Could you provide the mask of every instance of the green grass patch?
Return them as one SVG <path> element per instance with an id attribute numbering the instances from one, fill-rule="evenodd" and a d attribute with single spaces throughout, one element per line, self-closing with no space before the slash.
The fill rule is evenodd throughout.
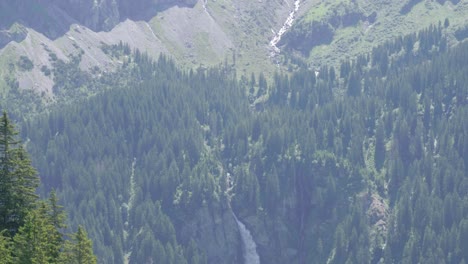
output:
<path id="1" fill-rule="evenodd" d="M 328 1 L 323 2 L 323 0 L 321 3 L 317 5 L 312 7 L 305 15 L 303 19 L 306 22 L 316 21 L 320 21 L 324 19 L 333 7 L 334 7 L 339 3 L 343 1 L 337 1 L 337 3 L 331 3 Z"/>
<path id="2" fill-rule="evenodd" d="M 340 5 L 346 5 L 351 2 L 348 0 L 329 0 L 327 1 L 321 1 L 318 5 L 314 6 L 305 14 L 303 18 L 304 22 L 318 21 L 322 21 L 323 20 L 329 15 L 331 15 L 331 12 Z"/>
<path id="3" fill-rule="evenodd" d="M 329 9 L 327 6 L 327 4 L 323 2 L 322 1 L 319 5 L 315 6 L 308 11 L 304 18 L 304 21 L 307 22 L 316 21 L 320 21 L 324 18 L 327 13 Z"/>

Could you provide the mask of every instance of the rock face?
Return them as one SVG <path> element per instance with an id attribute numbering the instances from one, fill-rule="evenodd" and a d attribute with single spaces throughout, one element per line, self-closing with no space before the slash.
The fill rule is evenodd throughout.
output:
<path id="1" fill-rule="evenodd" d="M 11 41 L 20 42 L 25 39 L 27 35 L 27 31 L 23 26 L 19 25 L 16 25 L 8 30 L 0 30 L 0 48 L 3 47 Z"/>
<path id="2" fill-rule="evenodd" d="M 77 22 L 95 31 L 109 31 L 121 21 L 130 18 L 137 20 L 148 20 L 154 16 L 157 11 L 176 6 L 188 6 L 193 7 L 197 2 L 197 0 L 42 0 L 35 0 L 13 1 L 9 0 L 0 2 L 0 8 L 5 14 L 0 17 L 0 29 L 8 29 L 13 23 L 17 22 L 33 28 L 51 38 L 56 38 L 69 29 L 69 24 Z"/>
<path id="3" fill-rule="evenodd" d="M 210 210 L 206 206 L 197 211 L 191 222 L 186 223 L 181 232 L 181 239 L 187 241 L 193 238 L 204 252 L 205 251 L 208 258 L 208 263 L 227 263 L 243 263 L 241 240 L 235 219 L 230 209 L 218 207 Z"/>
<path id="4" fill-rule="evenodd" d="M 375 193 L 373 194 L 367 194 L 362 196 L 361 200 L 363 207 L 366 211 L 366 214 L 368 218 L 369 223 L 371 227 L 371 236 L 377 237 L 380 236 L 383 240 L 387 231 L 387 223 L 389 215 L 389 208 L 387 203 L 385 203 L 384 199 L 380 196 Z"/>
<path id="5" fill-rule="evenodd" d="M 154 16 L 154 12 L 176 5 L 181 6 L 192 6 L 196 4 L 197 0 L 96 0 L 53 0 L 53 4 L 59 7 L 72 17 L 84 25 L 96 31 L 107 31 L 113 28 L 118 22 L 127 19 L 125 18 L 140 19 L 148 19 Z"/>
<path id="6" fill-rule="evenodd" d="M 53 4 L 58 7 L 64 11 L 71 17 L 75 19 L 84 25 L 96 31 L 99 30 L 109 30 L 115 25 L 119 22 L 120 18 L 118 2 L 114 0 L 100 0 L 96 1 L 90 0 L 67 0 L 63 1 L 59 0 L 52 0 Z"/>

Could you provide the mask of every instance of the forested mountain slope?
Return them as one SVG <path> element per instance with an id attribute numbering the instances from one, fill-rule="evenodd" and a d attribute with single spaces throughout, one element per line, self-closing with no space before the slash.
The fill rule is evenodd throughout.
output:
<path id="1" fill-rule="evenodd" d="M 468 46 L 466 42 L 452 47 L 447 44 L 445 27 L 437 24 L 415 34 L 394 39 L 355 59 L 342 62 L 339 68 L 323 66 L 317 72 L 302 67 L 292 74 L 277 73 L 270 84 L 263 74 L 239 79 L 229 65 L 211 69 L 179 70 L 172 61 L 163 56 L 156 61 L 139 52 L 130 54 L 126 45 L 107 47 L 124 62 L 115 73 L 104 73 L 101 78 L 82 81 L 88 86 L 108 87 L 90 98 L 23 119 L 21 131 L 44 183 L 44 191 L 56 187 L 73 223 L 83 222 L 94 240 L 95 250 L 101 263 L 242 263 L 242 246 L 233 211 L 252 233 L 262 263 L 463 263 L 468 257 L 462 247 L 468 243 L 468 205 L 467 76 Z"/>
<path id="2" fill-rule="evenodd" d="M 225 184 L 221 174 L 223 170 L 211 146 L 226 124 L 237 123 L 243 112 L 248 112 L 248 105 L 239 86 L 218 70 L 211 70 L 207 73 L 180 72 L 173 63 L 162 57 L 156 63 L 144 55 L 136 54 L 135 59 L 112 77 L 118 78 L 121 73 L 127 82 L 120 82 L 120 86 L 67 109 L 61 109 L 31 123 L 25 127 L 43 127 L 47 129 L 29 135 L 28 128 L 24 130 L 34 154 L 39 155 L 38 166 L 46 170 L 43 174 L 46 188 L 55 187 L 63 191 L 63 201 L 67 203 L 71 218 L 83 220 L 89 227 L 89 233 L 96 241 L 96 252 L 104 263 L 122 263 L 127 256 L 132 263 L 145 263 L 150 259 L 159 263 L 184 263 L 185 259 L 208 260 L 212 263 L 237 263 L 241 255 L 236 223 L 225 198 Z"/>

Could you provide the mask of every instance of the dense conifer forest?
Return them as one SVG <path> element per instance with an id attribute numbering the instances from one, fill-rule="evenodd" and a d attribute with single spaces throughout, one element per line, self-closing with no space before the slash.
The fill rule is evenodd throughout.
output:
<path id="1" fill-rule="evenodd" d="M 82 223 L 93 240 L 94 251 L 101 263 L 242 263 L 242 250 L 231 242 L 228 216 L 233 211 L 249 228 L 258 245 L 258 252 L 263 263 L 467 263 L 468 253 L 463 246 L 468 244 L 468 45 L 466 41 L 454 46 L 448 45 L 443 26 L 439 24 L 412 35 L 400 37 L 356 58 L 342 61 L 341 65 L 310 69 L 305 64 L 292 73 L 278 72 L 268 81 L 263 74 L 239 77 L 228 63 L 216 67 L 181 71 L 170 58 L 161 55 L 157 61 L 138 51 L 131 52 L 126 44 L 104 47 L 124 61 L 120 69 L 95 79 L 86 77 L 77 67 L 61 67 L 62 73 L 56 73 L 56 92 L 66 98 L 52 107 L 33 115 L 15 112 L 27 150 L 41 177 L 40 195 L 45 195 L 53 190 L 50 201 L 29 203 L 22 208 L 20 221 L 13 230 L 6 222 L 0 250 L 22 247 L 21 237 L 33 223 L 62 233 L 63 227 L 47 220 L 58 196 L 64 205 L 73 228 Z M 52 248 L 60 257 L 78 242 L 84 231 L 80 229 L 62 249 Z M 73 82 L 84 82 L 94 93 L 91 97 L 74 90 Z M 6 256 L 21 257 L 20 253 L 12 252 Z"/>
<path id="2" fill-rule="evenodd" d="M 29 157 L 18 138 L 18 133 L 8 116 L 4 111 L 0 121 L 0 193 L 0 264 L 25 263 L 37 264 L 46 263 L 97 263 L 92 248 L 92 242 L 88 239 L 86 231 L 80 226 L 77 232 L 72 234 L 66 234 L 66 215 L 62 206 L 58 204 L 58 200 L 54 189 L 50 193 L 47 200 L 39 200 L 35 192 L 39 182 L 36 170 L 32 167 Z"/>

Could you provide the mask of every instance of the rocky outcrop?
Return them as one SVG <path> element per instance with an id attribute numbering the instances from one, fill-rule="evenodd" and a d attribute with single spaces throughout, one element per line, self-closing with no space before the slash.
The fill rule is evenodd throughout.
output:
<path id="1" fill-rule="evenodd" d="M 69 30 L 70 24 L 75 23 L 81 24 L 95 31 L 109 31 L 120 22 L 128 18 L 135 20 L 150 20 L 158 11 L 166 9 L 172 6 L 194 6 L 198 0 L 41 0 L 10 1 L 0 1 L 0 8 L 6 15 L 0 16 L 0 29 L 8 29 L 13 23 L 20 23 L 37 31 L 42 33 L 48 37 L 54 39 L 59 37 Z"/>
<path id="2" fill-rule="evenodd" d="M 366 204 L 365 205 L 367 210 L 367 214 L 369 221 L 370 224 L 374 226 L 380 226 L 386 229 L 386 224 L 388 216 L 388 205 L 384 202 L 383 198 L 376 194 L 369 195 L 367 195 L 364 200 Z"/>
<path id="3" fill-rule="evenodd" d="M 197 0 L 97 0 L 53 0 L 53 4 L 61 8 L 82 24 L 96 31 L 107 31 L 111 29 L 119 22 L 127 18 L 138 19 L 151 19 L 157 11 L 176 5 L 181 6 L 192 6 L 196 4 Z"/>
<path id="4" fill-rule="evenodd" d="M 383 241 L 387 233 L 387 225 L 389 214 L 389 209 L 388 205 L 381 196 L 375 193 L 371 194 L 368 193 L 360 197 L 364 209 L 368 218 L 368 222 L 371 228 L 371 236 L 375 238 L 373 238 L 374 241 L 377 237 L 381 237 L 379 241 Z"/>
<path id="5" fill-rule="evenodd" d="M 216 206 L 210 209 L 206 206 L 205 206 L 198 210 L 195 214 L 191 221 L 186 223 L 185 224 L 181 231 L 181 238 L 183 242 L 188 241 L 191 239 L 195 239 L 200 248 L 205 252 L 208 259 L 208 263 L 219 264 L 226 263 L 242 263 L 242 247 L 238 227 L 235 219 L 230 209 L 226 208 L 221 208 L 221 206 Z"/>
<path id="6" fill-rule="evenodd" d="M 68 15 L 87 27 L 92 29 L 96 31 L 101 30 L 110 30 L 114 26 L 120 21 L 119 5 L 117 1 L 113 0 L 100 0 L 96 1 L 92 0 L 52 0 L 53 4 L 58 7 L 65 11 Z"/>
<path id="7" fill-rule="evenodd" d="M 10 41 L 20 42 L 26 38 L 27 34 L 27 30 L 23 26 L 16 24 L 13 27 L 7 30 L 0 30 L 0 48 L 1 48 L 7 45 Z"/>

